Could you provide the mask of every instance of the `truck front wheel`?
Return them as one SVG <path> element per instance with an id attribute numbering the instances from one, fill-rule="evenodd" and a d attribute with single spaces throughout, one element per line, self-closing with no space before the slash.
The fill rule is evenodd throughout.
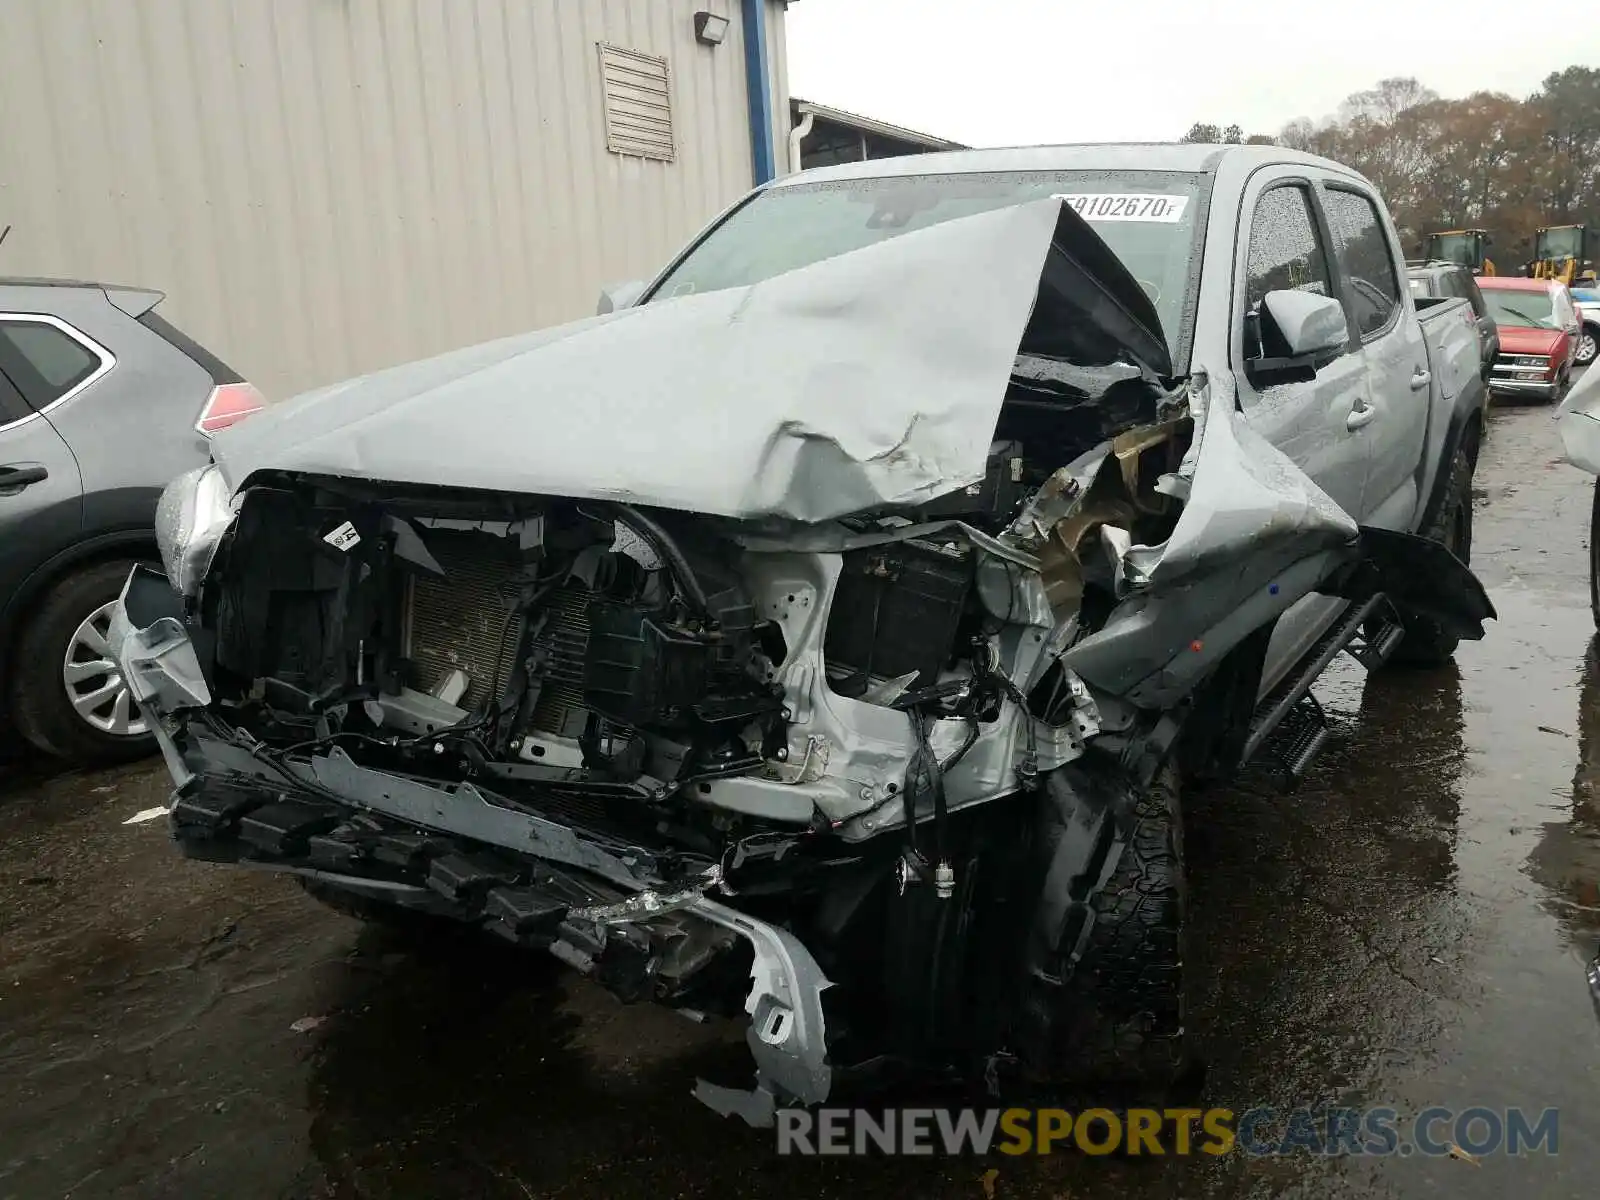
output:
<path id="1" fill-rule="evenodd" d="M 1183 943 L 1185 888 L 1178 770 L 1169 759 L 1146 787 L 1117 769 L 1071 764 L 1050 774 L 1043 799 L 1038 852 L 1039 889 L 1027 941 L 1016 1046 L 1029 1076 L 1040 1082 L 1167 1088 L 1178 1078 L 1185 1063 Z"/>

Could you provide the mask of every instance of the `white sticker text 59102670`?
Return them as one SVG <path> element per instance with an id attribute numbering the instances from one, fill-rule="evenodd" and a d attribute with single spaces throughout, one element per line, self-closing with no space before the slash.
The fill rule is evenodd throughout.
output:
<path id="1" fill-rule="evenodd" d="M 1079 216 L 1089 221 L 1141 221 L 1165 223 L 1176 223 L 1181 220 L 1189 197 L 1178 195 L 1116 193 L 1077 193 L 1073 194 L 1056 194 L 1052 197 L 1066 201 Z"/>

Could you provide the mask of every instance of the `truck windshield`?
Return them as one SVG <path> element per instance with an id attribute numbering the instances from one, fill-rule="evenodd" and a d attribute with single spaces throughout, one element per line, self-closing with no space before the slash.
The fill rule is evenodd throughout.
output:
<path id="1" fill-rule="evenodd" d="M 1553 298 L 1549 291 L 1497 289 L 1483 288 L 1483 294 L 1487 307 L 1497 324 L 1514 327 L 1553 329 L 1558 327 Z"/>
<path id="2" fill-rule="evenodd" d="M 753 284 L 778 274 L 948 220 L 1055 195 L 1067 197 L 1152 297 L 1166 336 L 1176 352 L 1187 340 L 1183 317 L 1195 277 L 1198 207 L 1207 176 L 1175 172 L 1030 171 L 873 178 L 788 185 L 765 190 L 738 208 L 687 252 L 645 299 L 652 300 Z"/>

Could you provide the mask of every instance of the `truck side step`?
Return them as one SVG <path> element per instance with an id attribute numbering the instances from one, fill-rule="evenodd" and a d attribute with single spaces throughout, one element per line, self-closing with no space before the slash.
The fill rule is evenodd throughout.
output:
<path id="1" fill-rule="evenodd" d="M 1240 759 L 1241 766 L 1266 749 L 1282 764 L 1289 789 L 1299 782 L 1329 739 L 1328 724 L 1320 704 L 1311 693 L 1312 686 L 1339 652 L 1347 650 L 1369 670 L 1381 665 L 1393 652 L 1404 633 L 1384 595 L 1378 594 L 1356 603 L 1310 648 L 1298 667 L 1259 703 L 1253 715 Z"/>
<path id="2" fill-rule="evenodd" d="M 1404 637 L 1404 629 L 1390 605 L 1384 604 L 1372 616 L 1370 621 L 1371 629 L 1363 628 L 1345 649 L 1370 672 L 1386 662 Z"/>
<path id="3" fill-rule="evenodd" d="M 1307 693 L 1285 716 L 1266 743 L 1266 749 L 1278 762 L 1283 770 L 1285 790 L 1293 790 L 1325 746 L 1331 735 L 1325 714 L 1314 694 Z"/>

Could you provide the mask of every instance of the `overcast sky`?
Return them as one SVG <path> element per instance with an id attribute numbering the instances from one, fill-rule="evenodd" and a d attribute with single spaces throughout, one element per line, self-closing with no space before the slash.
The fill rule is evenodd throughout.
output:
<path id="1" fill-rule="evenodd" d="M 1600 67 L 1600 22 L 1589 5 L 1544 10 L 1479 0 L 1210 0 L 1133 0 L 1101 4 L 1062 0 L 793 0 L 787 19 L 790 89 L 797 96 L 972 145 L 1179 138 L 1194 121 L 1241 124 L 1246 133 L 1273 133 L 1292 118 L 1329 116 L 1346 96 L 1389 75 L 1414 75 L 1446 97 L 1491 89 L 1526 96 L 1551 72 L 1572 64 Z"/>

